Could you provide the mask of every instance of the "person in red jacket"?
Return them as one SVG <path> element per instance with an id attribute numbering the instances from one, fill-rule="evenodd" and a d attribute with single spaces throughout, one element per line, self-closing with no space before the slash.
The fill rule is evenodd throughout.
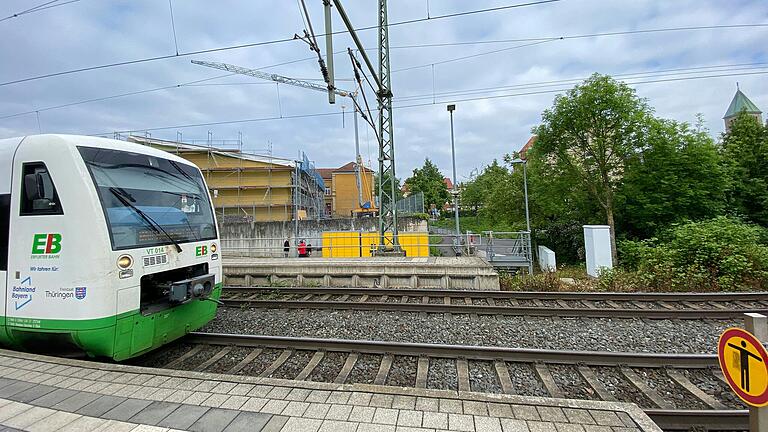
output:
<path id="1" fill-rule="evenodd" d="M 305 241 L 303 239 L 298 243 L 297 247 L 298 251 L 298 256 L 301 257 L 307 257 L 307 249 Z"/>

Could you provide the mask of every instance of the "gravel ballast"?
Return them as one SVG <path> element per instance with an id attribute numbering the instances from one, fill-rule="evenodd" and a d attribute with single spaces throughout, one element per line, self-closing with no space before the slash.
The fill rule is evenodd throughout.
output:
<path id="1" fill-rule="evenodd" d="M 487 361 L 469 361 L 469 371 L 470 387 L 472 391 L 494 393 L 502 393 L 502 388 L 498 379 L 492 363 Z"/>
<path id="2" fill-rule="evenodd" d="M 415 386 L 415 379 L 417 371 L 417 366 L 418 358 L 411 356 L 395 356 L 386 381 L 386 385 L 405 387 L 411 387 Z"/>
<path id="3" fill-rule="evenodd" d="M 348 378 L 347 382 L 354 383 L 372 384 L 374 381 L 381 363 L 381 357 L 379 356 L 368 354 L 360 355 Z"/>
<path id="4" fill-rule="evenodd" d="M 586 399 L 599 399 L 598 395 L 592 389 L 589 385 L 581 376 L 576 367 L 567 365 L 549 365 L 548 368 L 556 384 L 564 393 L 567 398 Z"/>
<path id="5" fill-rule="evenodd" d="M 549 394 L 544 387 L 542 382 L 538 379 L 532 365 L 523 363 L 506 362 L 512 384 L 514 394 L 520 395 L 543 396 L 549 396 Z"/>
<path id="6" fill-rule="evenodd" d="M 480 316 L 476 319 L 455 315 L 449 320 L 442 314 L 421 315 L 417 313 L 390 312 L 305 310 L 300 314 L 290 310 L 220 308 L 216 318 L 201 330 L 205 332 L 251 334 L 282 336 L 373 340 L 427 343 L 550 349 L 625 352 L 714 353 L 719 335 L 726 328 L 739 323 L 725 320 L 653 320 L 594 318 L 553 319 L 545 317 L 502 316 Z"/>
<path id="7" fill-rule="evenodd" d="M 458 388 L 456 363 L 452 360 L 436 358 L 437 359 L 430 359 L 427 381 L 427 387 L 431 389 L 442 389 L 457 390 Z"/>
<path id="8" fill-rule="evenodd" d="M 319 364 L 313 370 L 309 378 L 310 381 L 333 382 L 340 372 L 347 358 L 347 354 L 345 353 L 327 352 Z"/>

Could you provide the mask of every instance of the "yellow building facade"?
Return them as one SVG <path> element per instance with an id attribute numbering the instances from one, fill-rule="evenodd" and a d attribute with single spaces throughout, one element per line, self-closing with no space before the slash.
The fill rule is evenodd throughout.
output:
<path id="1" fill-rule="evenodd" d="M 330 217 L 341 218 L 345 218 L 354 217 L 353 212 L 359 208 L 359 195 L 357 185 L 356 165 L 353 161 L 338 168 L 332 169 L 318 169 L 324 180 L 326 189 L 325 194 L 325 201 L 326 215 Z M 374 174 L 372 170 L 362 167 L 361 171 L 362 203 L 370 203 L 370 207 L 375 207 L 374 190 Z"/>

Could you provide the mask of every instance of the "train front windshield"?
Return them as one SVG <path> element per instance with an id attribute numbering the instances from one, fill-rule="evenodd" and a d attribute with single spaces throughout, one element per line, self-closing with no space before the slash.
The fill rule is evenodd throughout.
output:
<path id="1" fill-rule="evenodd" d="M 216 239 L 216 228 L 208 193 L 199 171 L 185 164 L 144 154 L 88 147 L 78 147 L 79 151 L 87 166 L 97 190 L 106 218 L 114 250 L 156 246 L 174 243 L 178 244 Z"/>

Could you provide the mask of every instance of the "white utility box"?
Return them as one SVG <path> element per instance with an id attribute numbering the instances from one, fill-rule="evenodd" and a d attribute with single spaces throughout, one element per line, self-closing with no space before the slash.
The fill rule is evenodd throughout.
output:
<path id="1" fill-rule="evenodd" d="M 555 272 L 557 269 L 555 252 L 544 246 L 538 246 L 538 261 L 540 268 L 542 272 Z"/>
<path id="2" fill-rule="evenodd" d="M 610 235 L 610 227 L 606 225 L 584 225 L 585 252 L 587 272 L 591 277 L 598 277 L 601 269 L 613 269 Z"/>

